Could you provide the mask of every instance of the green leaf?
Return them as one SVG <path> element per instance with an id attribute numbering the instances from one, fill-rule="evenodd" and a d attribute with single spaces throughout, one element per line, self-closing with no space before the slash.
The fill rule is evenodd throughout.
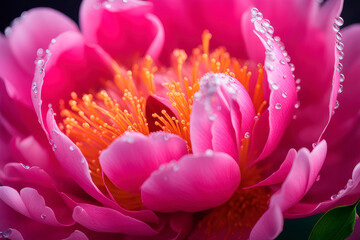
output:
<path id="1" fill-rule="evenodd" d="M 329 240 L 343 240 L 347 238 L 351 235 L 354 230 L 354 227 L 356 219 L 356 207 L 360 200 L 360 199 L 355 203 L 351 205 L 337 207 L 330 210 L 321 217 L 314 227 L 308 239 L 309 240 L 320 240 L 324 239 Z"/>

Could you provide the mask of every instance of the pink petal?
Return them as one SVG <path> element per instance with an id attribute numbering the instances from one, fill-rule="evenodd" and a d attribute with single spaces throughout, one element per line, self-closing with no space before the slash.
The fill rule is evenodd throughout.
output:
<path id="1" fill-rule="evenodd" d="M 31 101 L 30 94 L 29 90 L 31 86 L 31 76 L 33 75 L 27 73 L 19 64 L 13 55 L 10 48 L 9 41 L 4 37 L 0 34 L 0 76 L 3 80 L 6 86 L 7 93 L 11 98 L 20 102 L 30 107 L 31 105 Z M 34 60 L 33 59 L 31 63 L 32 65 Z"/>
<path id="2" fill-rule="evenodd" d="M 196 94 L 190 119 L 190 126 L 192 149 L 194 153 L 204 152 L 208 149 L 212 149 L 216 151 L 221 151 L 227 153 L 235 159 L 238 159 L 238 150 L 240 146 L 241 139 L 244 138 L 245 133 L 251 131 L 254 120 L 255 112 L 253 105 L 247 91 L 238 81 L 224 74 L 212 74 L 210 73 L 202 77 L 199 92 Z"/>
<path id="3" fill-rule="evenodd" d="M 262 186 L 269 185 L 277 184 L 283 182 L 286 178 L 292 166 L 297 154 L 296 150 L 292 149 L 290 149 L 285 159 L 278 170 L 276 171 L 267 178 L 264 180 L 253 186 L 250 188 Z"/>
<path id="4" fill-rule="evenodd" d="M 139 133 L 126 132 L 123 136 L 118 138 L 105 149 L 100 155 L 99 159 L 102 169 L 112 182 L 119 188 L 126 191 L 135 193 L 140 191 L 140 187 L 153 171 L 157 169 L 162 164 L 166 164 L 172 160 L 176 160 L 187 154 L 187 147 L 185 141 L 179 137 L 175 135 L 163 132 L 152 133 L 150 136 L 146 136 Z"/>
<path id="5" fill-rule="evenodd" d="M 265 68 L 267 74 L 267 78 L 271 92 L 269 102 L 269 133 L 267 141 L 260 155 L 255 162 L 260 160 L 269 155 L 276 147 L 281 139 L 283 134 L 292 118 L 297 97 L 294 78 L 290 67 L 286 60 L 280 47 L 274 39 L 273 40 L 272 34 L 268 34 L 263 33 L 271 27 L 262 29 L 262 22 L 258 20 L 254 20 L 254 33 L 258 36 L 266 51 Z M 257 131 L 257 129 L 253 130 Z"/>
<path id="6" fill-rule="evenodd" d="M 164 39 L 162 23 L 158 20 L 156 16 L 151 13 L 151 4 L 141 1 L 127 1 L 126 3 L 121 1 L 107 2 L 103 2 L 96 0 L 88 0 L 82 2 L 80 13 L 80 25 L 86 40 L 91 43 L 95 43 L 99 45 L 113 57 L 117 61 L 123 64 L 131 64 L 135 61 L 137 57 L 141 57 L 147 53 L 155 57 L 160 53 Z"/>
<path id="7" fill-rule="evenodd" d="M 325 159 L 327 149 L 327 145 L 325 141 L 323 141 L 310 153 L 307 149 L 303 148 L 299 150 L 289 173 L 279 190 L 273 194 L 270 200 L 269 208 L 259 220 L 254 227 L 250 236 L 255 235 L 257 237 L 253 239 L 260 239 L 259 234 L 265 231 L 267 238 L 264 239 L 273 239 L 278 236 L 282 230 L 283 224 L 282 217 L 286 211 L 290 209 L 298 203 L 305 195 L 309 189 L 315 182 Z M 275 221 L 272 219 L 278 219 Z"/>
<path id="8" fill-rule="evenodd" d="M 88 240 L 87 236 L 82 232 L 78 230 L 76 230 L 67 238 L 63 240 Z"/>
<path id="9" fill-rule="evenodd" d="M 176 0 L 171 2 L 158 0 L 152 0 L 154 7 L 154 12 L 163 23 L 166 37 L 162 59 L 168 62 L 171 51 L 175 48 L 185 49 L 189 54 L 192 49 L 198 45 L 202 33 L 206 28 L 211 32 L 213 37 L 211 41 L 211 46 L 217 47 L 221 45 L 226 47 L 233 55 L 238 56 L 245 57 L 244 45 L 242 40 L 241 31 L 238 27 L 243 12 L 249 5 L 248 1 L 227 1 L 225 5 L 216 0 L 206 1 L 202 0 L 188 1 L 182 1 Z M 230 31 L 224 26 L 234 26 Z M 178 34 L 180 32 L 183 34 Z"/>
<path id="10" fill-rule="evenodd" d="M 89 229 L 95 231 L 115 233 L 121 233 L 139 236 L 146 236 L 155 235 L 157 232 L 144 222 L 138 220 L 122 214 L 119 212 L 111 208 L 101 207 L 93 205 L 85 204 L 78 204 L 80 205 L 74 208 L 73 217 L 75 221 Z"/>
<path id="11" fill-rule="evenodd" d="M 172 162 L 154 172 L 144 183 L 141 188 L 141 194 L 144 205 L 151 209 L 162 212 L 174 212 L 178 211 L 193 212 L 204 210 L 221 205 L 229 199 L 240 183 L 240 171 L 236 162 L 226 154 L 222 153 L 213 153 L 210 149 L 206 154 L 186 155 L 177 162 Z"/>
<path id="12" fill-rule="evenodd" d="M 74 224 L 74 222 L 70 221 L 63 223 L 59 222 L 56 217 L 52 209 L 46 206 L 44 198 L 40 195 L 37 190 L 30 188 L 24 188 L 20 191 L 20 195 L 16 190 L 6 186 L 2 186 L 0 189 L 0 198 L 7 204 L 15 210 L 22 214 L 35 220 L 42 223 L 54 226 L 69 226 Z"/>
<path id="13" fill-rule="evenodd" d="M 32 75 L 34 71 L 34 61 L 37 56 L 37 51 L 40 47 L 45 51 L 50 43 L 51 39 L 66 31 L 78 31 L 77 25 L 69 18 L 60 12 L 49 8 L 35 8 L 28 11 L 25 17 L 22 17 L 12 28 L 12 32 L 7 36 L 13 54 L 21 66 L 28 74 Z M 26 79 L 29 84 L 31 79 Z"/>

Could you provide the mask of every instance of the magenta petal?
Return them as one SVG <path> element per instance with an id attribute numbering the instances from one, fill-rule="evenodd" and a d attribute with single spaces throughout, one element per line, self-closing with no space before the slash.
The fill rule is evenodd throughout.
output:
<path id="1" fill-rule="evenodd" d="M 4 37 L 0 34 L 0 77 L 3 79 L 6 86 L 6 90 L 8 94 L 12 99 L 17 100 L 25 105 L 30 107 L 31 105 L 30 91 L 29 91 L 31 84 L 31 78 L 32 74 L 28 74 L 19 64 L 13 55 L 10 48 L 9 41 Z M 34 59 L 31 63 L 33 64 Z"/>
<path id="2" fill-rule="evenodd" d="M 289 172 L 290 171 L 294 161 L 297 153 L 296 150 L 292 149 L 290 149 L 285 159 L 278 170 L 276 171 L 267 178 L 266 179 L 251 187 L 257 187 L 261 186 L 277 184 L 283 182 L 286 178 Z"/>
<path id="3" fill-rule="evenodd" d="M 91 230 L 95 231 L 117 233 L 121 233 L 139 236 L 148 236 L 155 235 L 157 232 L 150 227 L 150 226 L 143 222 L 133 218 L 125 215 L 111 208 L 100 207 L 98 206 L 86 204 L 79 204 L 79 206 L 75 207 L 73 214 L 73 219 L 80 224 Z"/>
<path id="4" fill-rule="evenodd" d="M 78 230 L 76 230 L 67 238 L 63 240 L 88 240 L 88 237 L 82 232 Z"/>
<path id="5" fill-rule="evenodd" d="M 32 75 L 34 70 L 34 61 L 37 56 L 37 51 L 40 47 L 45 51 L 50 43 L 51 39 L 66 31 L 78 31 L 77 25 L 69 18 L 60 12 L 49 8 L 36 8 L 28 11 L 24 17 L 22 17 L 20 21 L 12 27 L 12 30 L 8 37 L 12 52 L 17 60 L 26 71 L 28 74 Z"/>
<path id="6" fill-rule="evenodd" d="M 172 162 L 154 172 L 144 183 L 141 187 L 141 194 L 144 205 L 151 209 L 162 212 L 174 212 L 178 211 L 193 212 L 204 210 L 221 205 L 229 199 L 240 183 L 240 171 L 236 162 L 229 155 L 222 153 L 213 153 L 210 149 L 206 154 L 186 155 L 177 162 Z"/>
<path id="7" fill-rule="evenodd" d="M 202 77 L 200 81 L 200 91 L 196 93 L 190 120 L 190 126 L 192 149 L 194 153 L 204 152 L 208 149 L 227 153 L 235 159 L 238 159 L 238 150 L 246 132 L 250 132 L 254 122 L 255 111 L 253 105 L 246 89 L 235 79 L 224 74 L 215 74 L 209 73 Z"/>
<path id="8" fill-rule="evenodd" d="M 124 64 L 131 64 L 140 57 L 147 53 L 154 54 L 155 58 L 160 52 L 164 39 L 163 29 L 161 22 L 150 12 L 152 7 L 150 3 L 143 1 L 130 0 L 125 3 L 121 1 L 103 2 L 96 0 L 87 0 L 82 3 L 80 14 L 80 25 L 86 40 L 91 43 L 95 43 L 99 45 L 112 56 L 115 60 Z"/>
<path id="9" fill-rule="evenodd" d="M 281 210 L 279 206 L 275 205 L 275 206 L 269 208 L 269 209 L 260 219 L 256 224 L 251 232 L 249 239 L 250 240 L 271 240 L 276 238 L 281 232 L 283 228 L 284 219 Z"/>
<path id="10" fill-rule="evenodd" d="M 150 134 L 150 136 L 146 136 L 140 133 L 130 132 L 126 132 L 124 135 L 118 138 L 112 143 L 100 154 L 99 161 L 104 172 L 113 183 L 119 188 L 126 191 L 135 193 L 140 191 L 140 187 L 153 171 L 157 169 L 162 164 L 168 163 L 172 160 L 177 160 L 187 153 L 187 147 L 185 141 L 178 136 L 164 132 L 158 132 Z"/>
<path id="11" fill-rule="evenodd" d="M 294 106 L 297 100 L 297 94 L 295 88 L 295 82 L 291 68 L 284 55 L 282 50 L 280 49 L 281 45 L 276 42 L 273 37 L 262 28 L 261 21 L 255 19 L 254 26 L 254 33 L 258 36 L 266 51 L 265 64 L 265 68 L 267 75 L 267 80 L 269 84 L 269 89 L 271 90 L 269 102 L 269 133 L 267 141 L 260 155 L 255 162 L 264 158 L 270 154 L 276 147 L 280 141 L 294 113 Z"/>

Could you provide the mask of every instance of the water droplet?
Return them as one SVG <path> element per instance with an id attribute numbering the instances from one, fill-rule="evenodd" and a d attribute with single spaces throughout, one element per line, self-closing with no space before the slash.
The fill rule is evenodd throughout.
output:
<path id="1" fill-rule="evenodd" d="M 256 19 L 260 21 L 261 20 L 263 19 L 263 14 L 260 12 L 259 11 L 256 15 Z"/>
<path id="2" fill-rule="evenodd" d="M 301 82 L 301 79 L 296 79 L 295 83 L 298 84 L 302 83 Z"/>
<path id="3" fill-rule="evenodd" d="M 338 57 L 341 61 L 344 57 L 344 52 L 343 51 L 339 51 L 338 53 Z"/>
<path id="4" fill-rule="evenodd" d="M 208 149 L 205 151 L 205 155 L 208 156 L 213 156 L 214 152 L 212 151 L 214 150 Z"/>
<path id="5" fill-rule="evenodd" d="M 280 63 L 284 65 L 285 65 L 285 61 L 281 60 L 280 59 Z"/>
<path id="6" fill-rule="evenodd" d="M 2 234 L 4 238 L 6 238 L 10 237 L 11 233 L 12 235 L 12 231 L 9 227 L 9 229 L 5 230 Z"/>
<path id="7" fill-rule="evenodd" d="M 285 57 L 285 59 L 288 63 L 289 62 L 291 61 L 291 57 L 289 55 Z"/>
<path id="8" fill-rule="evenodd" d="M 56 144 L 53 144 L 52 146 L 52 150 L 55 151 L 57 148 Z"/>
<path id="9" fill-rule="evenodd" d="M 272 85 L 271 83 L 272 89 L 277 90 L 279 89 L 279 87 L 277 83 L 273 83 Z"/>
<path id="10" fill-rule="evenodd" d="M 336 24 L 334 22 L 333 26 L 333 30 L 336 32 L 338 32 L 340 29 L 340 27 Z"/>
<path id="11" fill-rule="evenodd" d="M 337 197 L 337 195 L 335 194 L 330 197 L 331 200 L 335 200 Z"/>
<path id="12" fill-rule="evenodd" d="M 216 118 L 218 116 L 214 113 L 213 113 L 209 115 L 208 118 L 210 121 L 214 121 Z"/>
<path id="13" fill-rule="evenodd" d="M 127 3 L 129 1 L 127 0 L 121 0 L 124 2 L 122 3 Z"/>
<path id="14" fill-rule="evenodd" d="M 272 35 L 274 32 L 274 27 L 270 25 L 268 28 L 268 31 L 267 32 Z"/>
<path id="15" fill-rule="evenodd" d="M 349 179 L 347 183 L 347 187 L 349 188 L 353 186 L 353 180 L 351 179 Z"/>
<path id="16" fill-rule="evenodd" d="M 295 71 L 295 67 L 293 63 L 289 63 L 290 70 L 293 72 Z"/>
<path id="17" fill-rule="evenodd" d="M 337 109 L 339 106 L 339 101 L 337 99 L 334 107 L 334 109 Z"/>
<path id="18" fill-rule="evenodd" d="M 315 141 L 312 145 L 313 149 L 314 148 L 316 147 L 318 143 L 316 142 Z"/>
<path id="19" fill-rule="evenodd" d="M 341 32 L 337 32 L 336 34 L 336 38 L 339 42 L 340 40 L 341 42 L 342 36 Z"/>
<path id="20" fill-rule="evenodd" d="M 70 151 L 74 151 L 74 147 L 72 145 L 69 147 Z"/>
<path id="21" fill-rule="evenodd" d="M 294 106 L 297 110 L 300 106 L 300 103 L 301 102 L 297 101 Z"/>
<path id="22" fill-rule="evenodd" d="M 36 95 L 38 93 L 38 89 L 36 83 L 34 82 L 32 86 L 32 90 Z"/>
<path id="23" fill-rule="evenodd" d="M 170 135 L 166 134 L 164 136 L 164 141 L 168 141 L 170 137 L 168 136 Z"/>
<path id="24" fill-rule="evenodd" d="M 246 139 L 250 138 L 250 133 L 249 132 L 245 132 L 244 137 Z"/>
<path id="25" fill-rule="evenodd" d="M 283 92 L 282 95 L 283 98 L 287 98 L 287 93 L 285 92 Z"/>
<path id="26" fill-rule="evenodd" d="M 111 7 L 111 4 L 110 3 L 105 1 L 105 2 L 102 3 L 103 7 L 107 8 L 108 9 L 112 8 Z"/>
<path id="27" fill-rule="evenodd" d="M 344 195 L 342 194 L 346 191 L 343 189 L 342 189 L 338 192 L 338 197 L 342 195 Z"/>
<path id="28" fill-rule="evenodd" d="M 51 44 L 55 44 L 56 43 L 56 39 L 52 38 L 54 39 L 51 39 Z"/>
<path id="29" fill-rule="evenodd" d="M 81 159 L 81 163 L 85 163 L 86 160 L 85 157 L 82 157 Z"/>
<path id="30" fill-rule="evenodd" d="M 37 51 L 37 55 L 38 57 L 42 57 L 44 52 L 45 51 L 41 48 L 40 47 Z"/>
<path id="31" fill-rule="evenodd" d="M 255 115 L 257 116 L 254 116 L 254 120 L 257 121 L 259 120 L 259 116 Z"/>
<path id="32" fill-rule="evenodd" d="M 285 75 L 283 75 L 283 79 L 286 79 L 288 77 Z"/>
<path id="33" fill-rule="evenodd" d="M 259 11 L 257 8 L 252 8 L 251 11 L 251 15 L 252 17 L 256 17 Z"/>
<path id="34" fill-rule="evenodd" d="M 344 85 L 340 84 L 339 85 L 338 93 L 342 93 L 343 91 L 343 86 Z"/>
<path id="35" fill-rule="evenodd" d="M 45 220 L 47 216 L 45 214 L 41 214 L 41 219 Z"/>
<path id="36" fill-rule="evenodd" d="M 297 86 L 296 88 L 296 92 L 299 92 L 301 90 L 301 86 Z"/>
<path id="37" fill-rule="evenodd" d="M 336 41 L 336 48 L 340 51 L 342 51 L 344 48 L 344 44 L 342 42 L 338 41 Z"/>
<path id="38" fill-rule="evenodd" d="M 42 67 L 44 64 L 44 60 L 42 59 L 40 59 L 36 61 L 36 65 L 40 67 Z"/>
<path id="39" fill-rule="evenodd" d="M 275 109 L 280 110 L 282 106 L 280 103 L 276 103 L 275 105 Z"/>
<path id="40" fill-rule="evenodd" d="M 273 71 L 274 68 L 271 64 L 267 64 L 266 67 L 269 71 Z"/>
<path id="41" fill-rule="evenodd" d="M 178 165 L 174 165 L 173 167 L 173 171 L 176 172 L 179 170 L 179 166 Z"/>
<path id="42" fill-rule="evenodd" d="M 340 81 L 339 79 L 340 83 L 344 82 L 345 78 L 344 74 L 340 74 Z"/>
<path id="43" fill-rule="evenodd" d="M 338 16 L 339 17 L 335 17 L 335 24 L 339 26 L 342 26 L 344 23 L 344 21 L 342 17 Z"/>
<path id="44" fill-rule="evenodd" d="M 6 27 L 4 31 L 5 35 L 5 36 L 9 36 L 10 35 L 12 31 L 11 27 Z"/>
<path id="45" fill-rule="evenodd" d="M 320 181 L 320 177 L 321 178 L 319 174 L 316 179 L 317 182 Z"/>
<path id="46" fill-rule="evenodd" d="M 51 145 L 55 144 L 54 143 L 53 139 L 49 139 L 49 144 Z"/>

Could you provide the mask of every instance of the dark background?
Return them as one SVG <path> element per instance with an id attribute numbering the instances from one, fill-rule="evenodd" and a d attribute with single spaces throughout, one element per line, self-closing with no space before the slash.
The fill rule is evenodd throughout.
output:
<path id="1" fill-rule="evenodd" d="M 53 0 L 0 0 L 0 31 L 3 32 L 6 27 L 10 25 L 11 21 L 15 18 L 20 16 L 22 12 L 35 7 L 51 7 L 64 13 L 78 23 L 78 13 L 81 0 L 61 0 L 57 1 Z M 313 226 L 321 215 L 311 217 L 302 219 L 288 220 L 285 221 L 285 225 L 283 233 L 279 236 L 278 240 L 300 240 L 307 239 Z M 360 23 L 360 0 L 344 0 L 344 9 L 341 15 L 345 21 L 344 27 L 356 22 Z"/>

